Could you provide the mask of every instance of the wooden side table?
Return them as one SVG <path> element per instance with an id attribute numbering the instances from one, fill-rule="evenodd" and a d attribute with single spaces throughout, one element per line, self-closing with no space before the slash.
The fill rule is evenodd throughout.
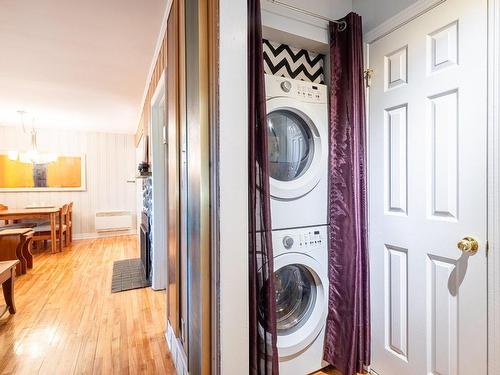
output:
<path id="1" fill-rule="evenodd" d="M 14 298 L 14 285 L 16 273 L 16 266 L 20 263 L 18 259 L 13 261 L 0 262 L 0 284 L 2 284 L 3 293 L 6 304 L 4 308 L 0 308 L 0 317 L 8 311 L 12 314 L 16 313 Z"/>

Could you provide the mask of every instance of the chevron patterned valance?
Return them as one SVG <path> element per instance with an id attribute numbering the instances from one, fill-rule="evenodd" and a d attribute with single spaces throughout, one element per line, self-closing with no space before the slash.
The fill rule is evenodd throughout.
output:
<path id="1" fill-rule="evenodd" d="M 277 43 L 267 40 L 263 40 L 264 62 L 265 73 L 284 77 L 317 83 L 324 83 L 324 55 L 311 52 L 307 50 L 294 48 L 284 44 Z"/>

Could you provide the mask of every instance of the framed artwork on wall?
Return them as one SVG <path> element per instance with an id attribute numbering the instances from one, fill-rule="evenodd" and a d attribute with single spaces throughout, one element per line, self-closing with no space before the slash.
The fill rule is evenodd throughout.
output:
<path id="1" fill-rule="evenodd" d="M 86 162 L 85 155 L 64 155 L 58 156 L 56 161 L 45 164 L 24 163 L 19 160 L 12 160 L 7 153 L 0 153 L 0 192 L 55 191 L 86 191 Z"/>

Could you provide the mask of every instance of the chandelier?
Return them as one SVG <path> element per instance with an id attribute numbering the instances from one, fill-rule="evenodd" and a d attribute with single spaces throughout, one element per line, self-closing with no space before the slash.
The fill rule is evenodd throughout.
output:
<path id="1" fill-rule="evenodd" d="M 42 153 L 38 151 L 37 138 L 37 132 L 33 124 L 30 130 L 26 130 L 24 122 L 24 115 L 27 113 L 24 111 L 17 111 L 21 118 L 22 127 L 25 134 L 30 134 L 31 138 L 31 148 L 27 151 L 23 152 L 13 151 L 8 151 L 8 158 L 12 160 L 17 160 L 23 163 L 32 164 L 48 164 L 57 161 L 58 157 L 56 153 Z"/>

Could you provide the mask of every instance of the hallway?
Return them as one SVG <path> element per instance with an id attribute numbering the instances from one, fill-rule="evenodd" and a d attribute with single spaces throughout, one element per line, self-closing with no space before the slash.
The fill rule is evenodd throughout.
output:
<path id="1" fill-rule="evenodd" d="M 17 314 L 13 316 L 6 314 L 0 321 L 0 374 L 173 374 L 174 370 L 164 337 L 165 317 L 165 293 L 146 288 L 111 294 L 112 265 L 115 260 L 138 257 L 137 241 L 135 235 L 101 239 L 77 241 L 61 253 L 52 254 L 48 251 L 35 255 L 35 267 L 25 275 L 16 279 L 15 293 Z"/>

